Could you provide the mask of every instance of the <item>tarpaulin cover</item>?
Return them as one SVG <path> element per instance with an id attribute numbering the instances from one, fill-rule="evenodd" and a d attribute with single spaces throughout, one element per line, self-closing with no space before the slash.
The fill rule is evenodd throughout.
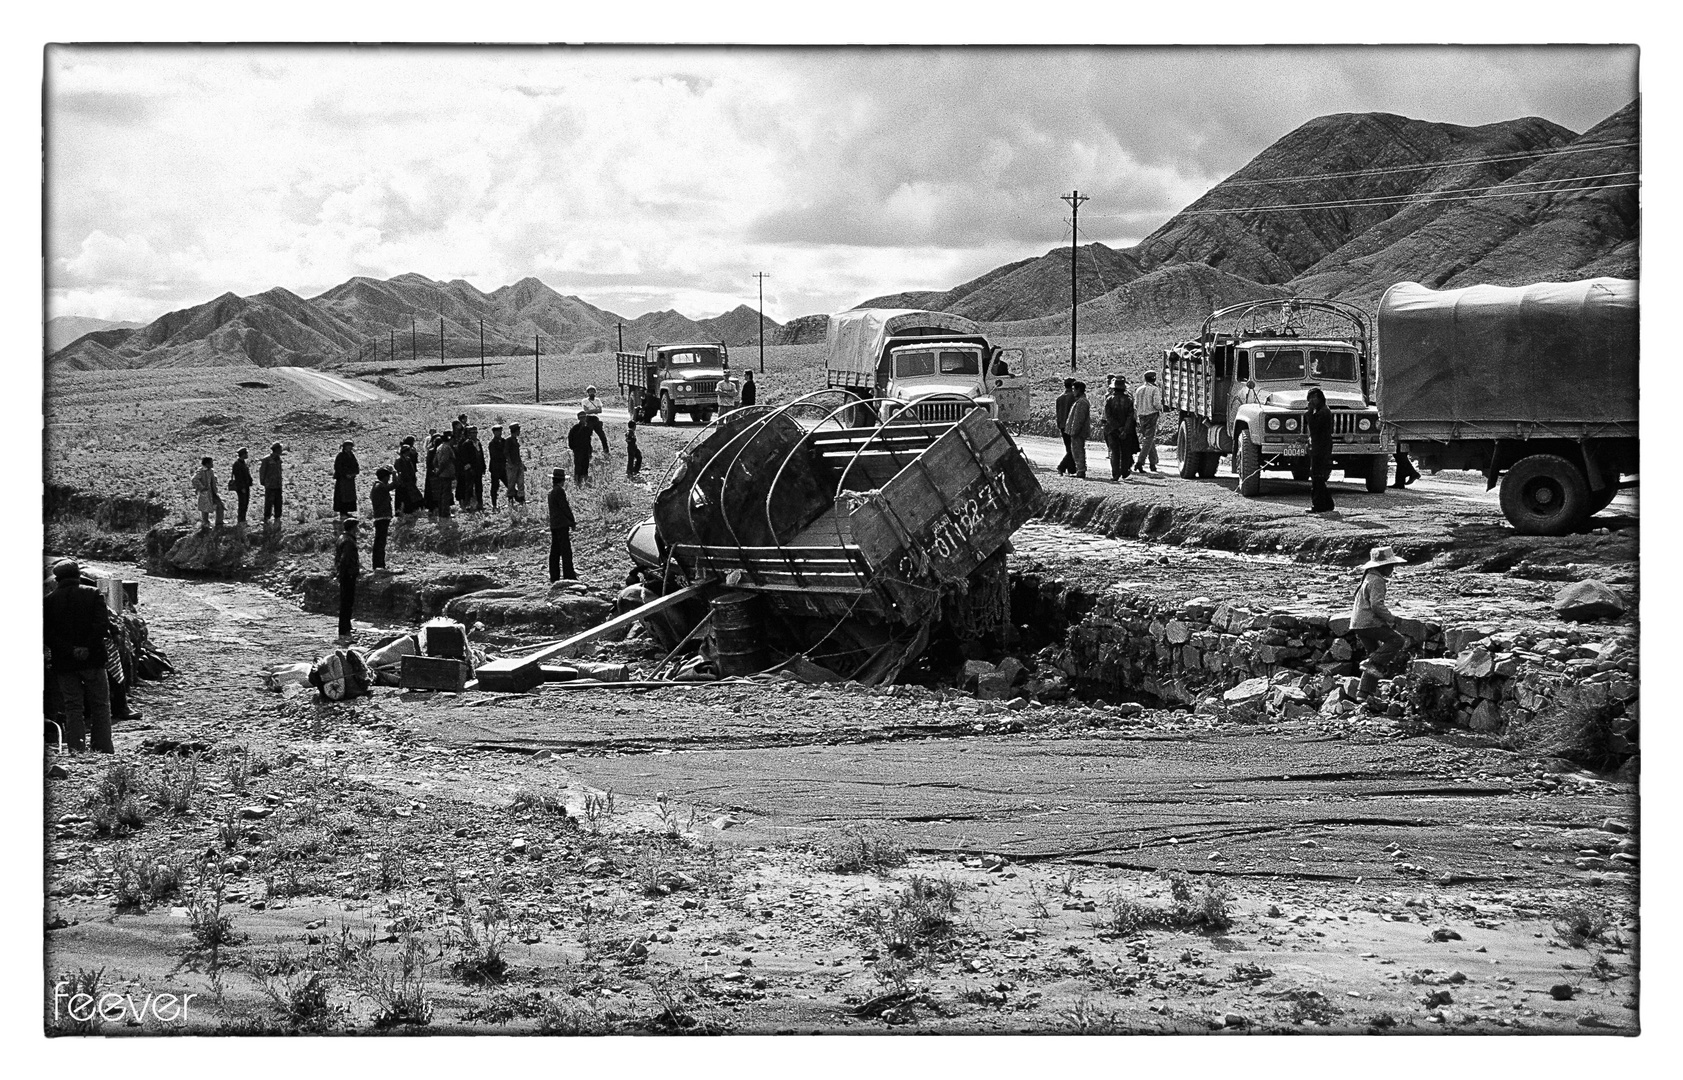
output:
<path id="1" fill-rule="evenodd" d="M 1377 317 L 1378 401 L 1384 421 L 1391 423 L 1430 422 L 1635 423 L 1638 415 L 1638 298 L 1636 281 L 1605 277 L 1566 283 L 1540 283 L 1522 287 L 1479 286 L 1438 292 L 1413 282 L 1394 285 L 1383 295 Z"/>
<path id="2" fill-rule="evenodd" d="M 857 309 L 830 316 L 827 334 L 827 366 L 829 370 L 865 375 L 874 375 L 884 346 L 891 336 L 929 336 L 933 333 L 975 336 L 981 333 L 977 324 L 960 316 L 947 313 L 906 309 Z"/>

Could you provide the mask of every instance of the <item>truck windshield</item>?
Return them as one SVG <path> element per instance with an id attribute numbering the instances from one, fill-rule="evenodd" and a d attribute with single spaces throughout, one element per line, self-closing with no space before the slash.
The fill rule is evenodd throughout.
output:
<path id="1" fill-rule="evenodd" d="M 1341 351 L 1316 350 L 1310 350 L 1310 362 L 1308 378 L 1315 379 L 1354 382 L 1358 378 L 1356 356 L 1352 353 Z"/>
<path id="2" fill-rule="evenodd" d="M 1258 349 L 1253 351 L 1254 371 L 1254 380 L 1262 381 L 1300 380 L 1304 371 L 1302 350 L 1296 349 L 1270 350 Z"/>
<path id="3" fill-rule="evenodd" d="M 722 365 L 719 356 L 717 349 L 697 349 L 671 352 L 665 354 L 666 362 L 671 366 L 711 366 L 716 367 Z"/>
<path id="4" fill-rule="evenodd" d="M 932 376 L 938 372 L 943 375 L 981 375 L 980 355 L 977 351 L 960 349 L 921 349 L 895 353 L 895 374 L 898 379 Z"/>

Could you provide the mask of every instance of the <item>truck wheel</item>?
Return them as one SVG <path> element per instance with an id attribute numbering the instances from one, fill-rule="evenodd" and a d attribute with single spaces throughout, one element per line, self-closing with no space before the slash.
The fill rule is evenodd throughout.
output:
<path id="1" fill-rule="evenodd" d="M 1206 451 L 1201 454 L 1198 469 L 1198 477 L 1202 479 L 1212 479 L 1217 475 L 1221 455 L 1215 451 Z"/>
<path id="2" fill-rule="evenodd" d="M 1522 459 L 1511 467 L 1501 481 L 1500 502 L 1504 514 L 1519 534 L 1559 536 L 1571 532 L 1589 513 L 1590 499 L 1586 480 L 1580 470 L 1568 460 L 1557 455 L 1537 454 Z"/>
<path id="3" fill-rule="evenodd" d="M 669 394 L 663 393 L 660 400 L 660 415 L 663 422 L 668 425 L 674 424 L 676 419 L 676 408 Z"/>
<path id="4" fill-rule="evenodd" d="M 1260 494 L 1261 478 L 1261 455 L 1260 448 L 1253 440 L 1247 427 L 1239 433 L 1237 448 L 1234 455 L 1235 471 L 1238 476 L 1238 493 L 1245 497 L 1255 497 Z"/>
<path id="5" fill-rule="evenodd" d="M 1193 479 L 1198 477 L 1202 471 L 1202 453 L 1189 450 L 1192 444 L 1191 431 L 1191 421 L 1181 420 L 1177 438 L 1177 450 L 1179 458 L 1179 476 L 1183 479 Z"/>
<path id="6" fill-rule="evenodd" d="M 1373 455 L 1368 464 L 1368 471 L 1366 477 L 1366 489 L 1369 493 L 1380 494 L 1384 493 L 1388 487 L 1390 458 L 1384 455 Z"/>

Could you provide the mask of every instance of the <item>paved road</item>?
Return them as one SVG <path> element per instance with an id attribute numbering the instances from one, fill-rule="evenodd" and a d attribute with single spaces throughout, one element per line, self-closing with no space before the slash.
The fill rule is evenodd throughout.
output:
<path id="1" fill-rule="evenodd" d="M 354 402 L 382 402 L 396 400 L 396 395 L 371 384 L 362 381 L 329 374 L 315 369 L 289 366 L 266 369 L 287 379 L 318 400 Z"/>

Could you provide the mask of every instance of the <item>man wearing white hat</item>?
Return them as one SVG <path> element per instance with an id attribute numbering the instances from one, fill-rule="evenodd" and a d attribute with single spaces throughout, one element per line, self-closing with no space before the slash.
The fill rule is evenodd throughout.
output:
<path id="1" fill-rule="evenodd" d="M 1395 554 L 1390 546 L 1371 548 L 1370 560 L 1359 568 L 1362 576 L 1355 594 L 1350 620 L 1350 630 L 1368 646 L 1369 655 L 1363 666 L 1368 670 L 1382 673 L 1406 644 L 1405 637 L 1394 628 L 1396 618 L 1385 604 L 1387 585 L 1395 567 L 1407 562 Z"/>

